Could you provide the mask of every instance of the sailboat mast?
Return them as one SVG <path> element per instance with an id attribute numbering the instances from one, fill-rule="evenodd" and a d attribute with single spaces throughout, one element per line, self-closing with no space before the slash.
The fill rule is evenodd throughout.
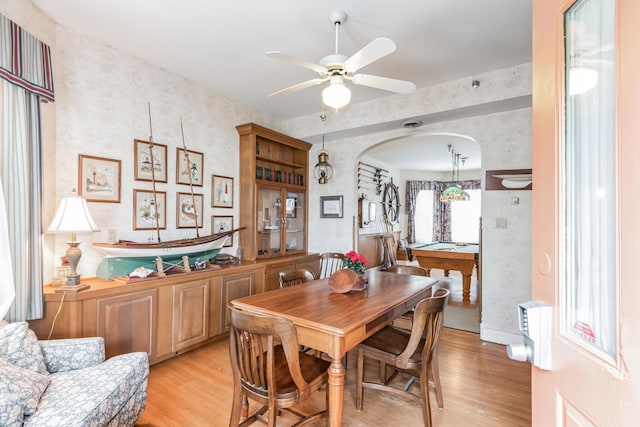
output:
<path id="1" fill-rule="evenodd" d="M 154 215 L 157 235 L 157 242 L 160 243 L 161 242 L 159 222 L 159 213 L 160 211 L 157 202 L 156 186 L 155 173 L 155 163 L 153 153 L 153 141 L 152 124 L 151 117 L 150 102 L 148 102 L 148 108 L 149 120 L 150 132 L 149 141 L 150 143 L 149 148 L 151 164 L 152 190 L 155 209 Z"/>
<path id="2" fill-rule="evenodd" d="M 191 164 L 185 141 L 184 135 L 182 118 L 180 116 L 180 123 L 182 139 L 184 156 L 186 161 L 188 170 L 187 173 L 189 180 L 189 184 L 192 201 L 194 212 L 195 217 L 195 221 L 196 237 L 200 237 L 198 227 L 198 212 L 193 189 L 193 183 L 191 171 Z"/>

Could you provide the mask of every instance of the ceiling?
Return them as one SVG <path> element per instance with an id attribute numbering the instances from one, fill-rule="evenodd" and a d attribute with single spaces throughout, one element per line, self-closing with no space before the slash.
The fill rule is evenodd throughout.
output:
<path id="1" fill-rule="evenodd" d="M 293 57 L 317 63 L 321 58 L 335 52 L 335 30 L 329 19 L 330 11 L 343 10 L 349 15 L 339 31 L 339 52 L 349 57 L 377 37 L 388 37 L 396 43 L 398 50 L 359 70 L 364 73 L 411 81 L 419 88 L 529 62 L 531 58 L 531 0 L 395 0 L 340 1 L 328 0 L 317 2 L 294 0 L 234 0 L 218 1 L 196 0 L 32 0 L 43 12 L 68 29 L 87 36 L 205 86 L 213 91 L 282 120 L 322 112 L 321 91 L 324 85 L 315 86 L 278 98 L 267 98 L 267 94 L 319 76 L 312 70 L 267 57 L 266 51 L 279 51 Z M 352 91 L 352 104 L 387 96 L 391 92 L 349 84 Z"/>

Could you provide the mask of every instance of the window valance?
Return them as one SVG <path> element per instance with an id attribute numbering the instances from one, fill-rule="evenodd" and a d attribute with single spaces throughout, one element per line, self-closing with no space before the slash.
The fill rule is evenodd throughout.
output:
<path id="1" fill-rule="evenodd" d="M 36 95 L 51 101 L 54 101 L 54 89 L 51 59 L 51 50 L 49 46 L 38 39 L 11 20 L 0 14 L 0 77 Z"/>

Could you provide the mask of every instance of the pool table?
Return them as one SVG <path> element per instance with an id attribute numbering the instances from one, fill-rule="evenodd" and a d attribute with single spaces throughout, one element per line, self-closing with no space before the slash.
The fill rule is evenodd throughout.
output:
<path id="1" fill-rule="evenodd" d="M 439 268 L 445 270 L 445 276 L 448 276 L 449 270 L 456 270 L 461 272 L 463 277 L 462 281 L 463 287 L 463 299 L 470 299 L 470 291 L 471 277 L 474 266 L 478 267 L 479 251 L 479 244 L 464 244 L 464 245 L 448 242 L 435 242 L 419 246 L 412 247 L 412 252 L 413 256 L 418 262 L 420 266 L 426 269 L 429 276 L 431 268 Z"/>

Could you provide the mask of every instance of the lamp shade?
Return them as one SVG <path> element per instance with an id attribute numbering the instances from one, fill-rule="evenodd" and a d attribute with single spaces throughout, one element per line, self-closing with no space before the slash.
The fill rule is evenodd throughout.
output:
<path id="1" fill-rule="evenodd" d="M 63 197 L 59 204 L 58 209 L 47 231 L 51 233 L 68 233 L 95 232 L 100 230 L 95 223 L 88 209 L 86 201 L 83 197 L 77 196 L 74 190 L 70 196 Z"/>
<path id="2" fill-rule="evenodd" d="M 342 108 L 350 102 L 351 94 L 350 89 L 345 86 L 341 76 L 331 77 L 329 86 L 322 91 L 322 95 L 323 103 L 329 107 L 336 109 Z"/>

